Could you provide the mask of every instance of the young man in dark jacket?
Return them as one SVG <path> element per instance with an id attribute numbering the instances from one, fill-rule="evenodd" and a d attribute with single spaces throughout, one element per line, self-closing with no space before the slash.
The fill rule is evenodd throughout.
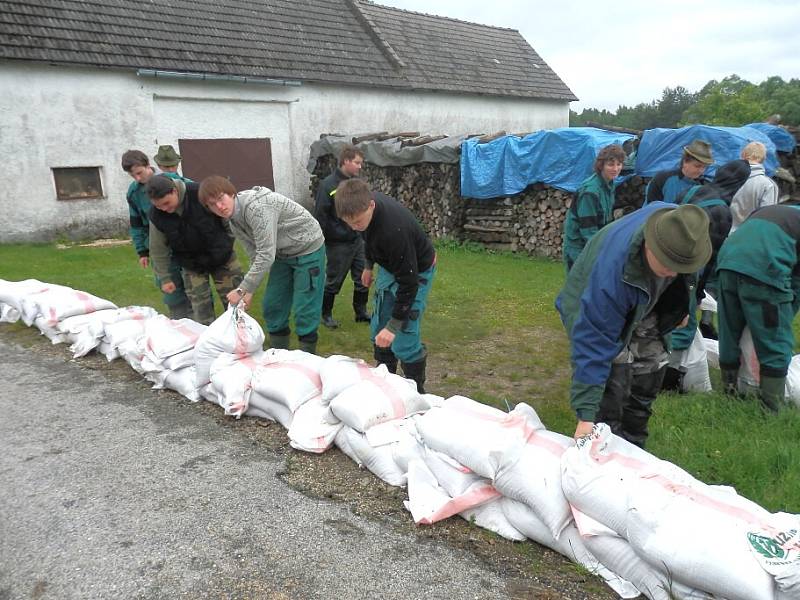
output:
<path id="1" fill-rule="evenodd" d="M 327 260 L 322 312 L 322 323 L 329 328 L 336 328 L 339 324 L 332 318 L 332 311 L 335 299 L 349 271 L 354 284 L 353 303 L 356 322 L 369 322 L 370 317 L 366 309 L 369 290 L 361 284 L 361 277 L 365 263 L 363 238 L 336 215 L 335 196 L 337 187 L 341 182 L 358 176 L 363 163 L 363 152 L 352 145 L 346 145 L 340 152 L 337 169 L 320 182 L 316 195 L 314 215 L 319 222 L 325 238 Z"/>
<path id="2" fill-rule="evenodd" d="M 436 271 L 436 255 L 432 244 L 412 213 L 393 198 L 371 190 L 364 180 L 350 179 L 339 184 L 336 194 L 336 214 L 355 231 L 363 232 L 365 243 L 366 265 L 362 275 L 362 284 L 368 288 L 373 280 L 373 264 L 379 265 L 376 280 L 375 305 L 371 321 L 371 330 L 377 364 L 385 364 L 390 372 L 395 372 L 399 358 L 405 376 L 416 381 L 419 393 L 425 392 L 427 350 L 420 337 L 420 325 L 427 304 L 427 300 Z"/>
<path id="3" fill-rule="evenodd" d="M 793 353 L 794 343 L 792 323 L 800 305 L 800 258 L 797 253 L 800 242 L 800 206 L 772 205 L 757 210 L 734 231 L 722 246 L 718 258 L 719 288 L 719 362 L 725 393 L 736 394 L 740 358 L 740 339 L 745 325 L 750 328 L 756 353 L 760 366 L 760 396 L 764 407 L 771 411 L 778 411 L 784 402 L 786 377 Z"/>
<path id="4" fill-rule="evenodd" d="M 161 172 L 150 164 L 147 154 L 139 150 L 128 150 L 121 156 L 121 165 L 124 171 L 130 175 L 133 180 L 129 186 L 126 195 L 129 210 L 130 234 L 141 267 L 147 269 L 150 265 L 149 224 L 149 214 L 152 207 L 145 188 L 151 177 Z M 170 277 L 175 283 L 174 289 L 168 293 L 162 290 L 163 300 L 169 311 L 170 318 L 177 319 L 192 316 L 192 306 L 183 287 L 180 265 L 173 259 L 169 265 Z M 156 275 L 156 285 L 161 289 Z M 171 177 L 180 178 L 176 173 Z"/>
<path id="5" fill-rule="evenodd" d="M 605 227 L 590 240 L 570 271 L 556 304 L 570 341 L 573 372 L 570 394 L 572 407 L 578 417 L 575 439 L 590 434 L 595 422 L 606 422 L 614 433 L 643 448 L 648 434 L 647 425 L 652 411 L 651 406 L 661 386 L 669 343 L 669 333 L 687 319 L 690 294 L 694 293 L 694 274 L 706 264 L 711 254 L 707 216 L 701 208 L 689 205 L 679 206 L 655 202 Z"/>
<path id="6" fill-rule="evenodd" d="M 181 266 L 184 289 L 191 301 L 195 321 L 209 325 L 215 318 L 213 299 L 209 282 L 210 276 L 223 306 L 227 307 L 227 295 L 239 286 L 243 278 L 242 271 L 233 248 L 234 238 L 224 220 L 207 210 L 198 200 L 198 183 L 172 179 L 164 175 L 154 175 L 147 183 L 146 190 L 153 206 L 149 215 L 150 256 L 162 290 L 167 293 L 175 289 L 177 283 L 169 269 L 169 255 Z"/>

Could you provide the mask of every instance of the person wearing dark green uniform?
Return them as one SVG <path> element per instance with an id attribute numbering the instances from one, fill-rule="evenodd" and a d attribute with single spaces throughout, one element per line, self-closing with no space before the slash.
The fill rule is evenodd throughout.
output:
<path id="1" fill-rule="evenodd" d="M 763 406 L 773 412 L 778 411 L 785 399 L 785 383 L 794 345 L 792 323 L 800 304 L 800 266 L 798 262 L 798 245 L 800 241 L 800 206 L 771 205 L 754 212 L 724 243 L 718 257 L 719 289 L 718 307 L 719 329 L 719 360 L 724 391 L 735 396 L 737 389 L 737 379 L 740 362 L 740 339 L 745 326 L 749 327 L 760 366 L 760 396 Z"/>
<path id="2" fill-rule="evenodd" d="M 212 175 L 203 180 L 198 191 L 199 200 L 206 208 L 229 223 L 233 233 L 243 246 L 250 259 L 249 268 L 239 287 L 228 294 L 228 302 L 246 308 L 251 305 L 254 293 L 266 277 L 267 283 L 262 303 L 262 310 L 272 349 L 288 349 L 291 335 L 290 318 L 293 314 L 300 350 L 314 354 L 316 350 L 323 298 L 325 255 L 324 237 L 318 222 L 304 207 L 287 197 L 261 186 L 238 192 L 233 184 L 222 176 Z"/>
<path id="3" fill-rule="evenodd" d="M 150 165 L 147 155 L 138 150 L 129 150 L 124 153 L 121 159 L 121 166 L 134 180 L 129 186 L 126 196 L 129 210 L 130 234 L 141 268 L 150 267 L 149 250 L 149 215 L 152 205 L 145 189 L 146 184 L 152 177 L 160 172 Z M 172 319 L 188 318 L 192 317 L 192 306 L 183 286 L 180 266 L 175 260 L 171 260 L 169 270 L 170 280 L 176 283 L 175 290 L 169 293 L 162 291 L 162 297 Z M 155 275 L 156 286 L 161 290 L 161 283 Z M 180 175 L 168 174 L 173 178 L 182 179 Z"/>
<path id="4" fill-rule="evenodd" d="M 615 179 L 620 173 L 626 156 L 620 145 L 610 145 L 603 148 L 598 154 L 593 167 L 594 173 L 580 185 L 566 217 L 563 236 L 563 258 L 568 272 L 590 238 L 612 220 L 612 213 L 615 201 Z"/>
<path id="5" fill-rule="evenodd" d="M 733 160 L 723 165 L 717 170 L 713 183 L 693 187 L 678 196 L 677 204 L 692 204 L 704 210 L 709 218 L 709 234 L 712 246 L 712 256 L 699 275 L 696 293 L 691 296 L 688 326 L 675 330 L 672 334 L 672 349 L 663 388 L 682 391 L 682 380 L 686 370 L 681 364 L 684 358 L 683 354 L 690 346 L 695 336 L 698 325 L 696 312 L 698 300 L 702 299 L 707 288 L 712 296 L 717 297 L 716 263 L 718 254 L 732 227 L 732 217 L 730 206 L 733 197 L 747 180 L 750 170 L 747 160 Z M 701 326 L 704 337 L 709 337 L 706 333 L 714 329 L 709 317 L 705 327 Z"/>
<path id="6" fill-rule="evenodd" d="M 684 147 L 679 168 L 658 172 L 648 184 L 646 188 L 644 204 L 656 201 L 661 201 L 671 203 L 676 203 L 679 194 L 694 186 L 705 183 L 702 179 L 703 174 L 708 167 L 713 164 L 711 145 L 705 141 L 697 139 Z"/>

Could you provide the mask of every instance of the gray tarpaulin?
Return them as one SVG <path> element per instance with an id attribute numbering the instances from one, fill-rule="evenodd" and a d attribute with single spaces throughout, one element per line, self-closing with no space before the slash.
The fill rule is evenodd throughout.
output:
<path id="1" fill-rule="evenodd" d="M 401 140 L 397 138 L 384 141 L 366 141 L 356 145 L 363 153 L 366 162 L 380 166 L 405 166 L 424 162 L 441 163 L 458 163 L 460 159 L 460 144 L 468 137 L 467 133 L 461 135 L 451 136 L 422 145 L 401 147 Z M 312 173 L 318 158 L 330 154 L 337 156 L 342 146 L 351 143 L 353 136 L 328 135 L 314 142 L 311 146 L 307 170 Z"/>

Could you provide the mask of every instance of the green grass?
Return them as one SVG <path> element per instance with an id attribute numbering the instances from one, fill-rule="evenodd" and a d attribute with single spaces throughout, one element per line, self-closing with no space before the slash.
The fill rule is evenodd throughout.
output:
<path id="1" fill-rule="evenodd" d="M 524 400 L 533 406 L 549 429 L 571 435 L 576 424 L 568 403 L 569 361 L 567 341 L 553 303 L 565 276 L 561 263 L 481 250 L 446 242 L 438 245 L 439 269 L 423 325 L 423 337 L 429 349 L 429 390 L 447 396 L 458 393 L 504 409 Z M 789 409 L 776 416 L 763 414 L 753 400 L 740 402 L 712 393 L 681 395 L 663 394 L 656 403 L 648 449 L 658 456 L 679 465 L 707 483 L 732 485 L 742 494 L 773 511 L 800 512 L 800 444 L 796 443 L 800 424 L 800 410 Z M 0 277 L 10 280 L 33 278 L 68 285 L 109 299 L 120 305 L 145 304 L 164 310 L 150 270 L 139 269 L 132 247 L 90 248 L 75 246 L 59 249 L 50 245 L 0 245 Z M 343 354 L 371 360 L 372 352 L 367 325 L 354 323 L 351 305 L 352 283 L 347 281 L 335 305 L 334 316 L 342 324 L 338 330 L 320 329 L 319 352 L 324 355 Z M 259 308 L 263 286 L 250 313 L 263 323 Z M 795 334 L 800 333 L 800 319 L 795 322 Z"/>

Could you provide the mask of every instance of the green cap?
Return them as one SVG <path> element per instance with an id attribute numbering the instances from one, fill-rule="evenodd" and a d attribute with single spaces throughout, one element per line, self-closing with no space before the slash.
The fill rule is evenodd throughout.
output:
<path id="1" fill-rule="evenodd" d="M 178 165 L 181 160 L 181 156 L 177 154 L 172 145 L 160 145 L 157 153 L 154 157 L 155 162 L 157 165 L 170 167 Z"/>
<path id="2" fill-rule="evenodd" d="M 705 211 L 694 205 L 682 205 L 675 208 L 666 208 L 653 213 L 648 219 L 645 225 L 645 241 L 647 246 L 663 266 L 677 273 L 693 273 L 698 271 L 711 259 L 712 247 L 709 234 L 709 220 Z"/>

